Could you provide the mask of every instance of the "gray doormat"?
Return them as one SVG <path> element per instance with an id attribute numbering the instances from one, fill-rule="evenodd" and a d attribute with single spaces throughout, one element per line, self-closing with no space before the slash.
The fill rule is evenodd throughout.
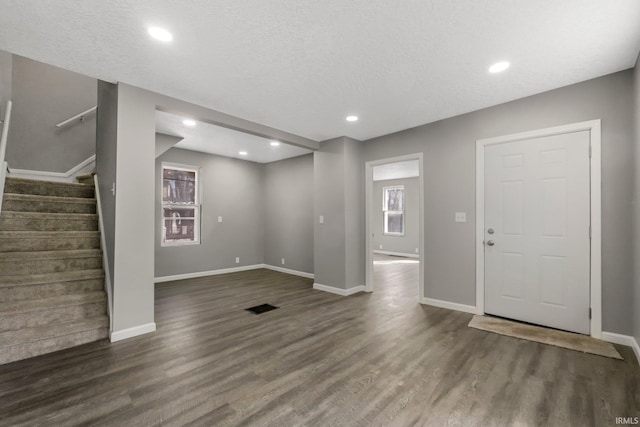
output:
<path id="1" fill-rule="evenodd" d="M 508 336 L 555 346 L 616 359 L 624 360 L 623 358 L 611 343 L 599 340 L 588 336 L 537 326 L 522 323 L 494 317 L 474 315 L 468 326 L 473 328 Z"/>

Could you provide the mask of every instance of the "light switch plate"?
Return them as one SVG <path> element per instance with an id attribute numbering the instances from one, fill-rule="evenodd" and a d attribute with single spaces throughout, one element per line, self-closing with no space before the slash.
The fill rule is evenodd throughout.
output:
<path id="1" fill-rule="evenodd" d="M 222 216 L 218 216 L 218 222 L 221 223 L 222 221 Z"/>
<path id="2" fill-rule="evenodd" d="M 321 215 L 319 217 L 319 222 L 320 224 L 324 224 L 324 217 L 325 216 Z"/>
<path id="3" fill-rule="evenodd" d="M 458 223 L 463 223 L 467 222 L 466 216 L 466 212 L 455 212 L 455 222 Z"/>

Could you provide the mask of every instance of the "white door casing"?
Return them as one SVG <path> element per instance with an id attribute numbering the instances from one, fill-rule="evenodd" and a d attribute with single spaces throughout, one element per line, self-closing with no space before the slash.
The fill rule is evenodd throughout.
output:
<path id="1" fill-rule="evenodd" d="M 586 122 L 478 141 L 477 176 L 477 311 L 601 337 L 600 186 L 600 121 Z M 494 246 L 483 245 L 491 239 Z"/>

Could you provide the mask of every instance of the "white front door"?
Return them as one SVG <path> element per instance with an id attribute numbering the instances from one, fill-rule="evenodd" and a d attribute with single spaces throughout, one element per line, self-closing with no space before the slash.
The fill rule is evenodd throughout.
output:
<path id="1" fill-rule="evenodd" d="M 485 221 L 484 225 L 485 275 L 485 313 L 585 334 L 590 333 L 590 191 L 589 130 L 485 146 Z"/>

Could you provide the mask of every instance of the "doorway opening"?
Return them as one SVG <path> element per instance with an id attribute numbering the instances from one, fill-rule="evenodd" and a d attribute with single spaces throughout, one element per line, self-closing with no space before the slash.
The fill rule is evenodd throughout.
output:
<path id="1" fill-rule="evenodd" d="M 422 153 L 408 155 L 367 162 L 365 167 L 366 191 L 366 284 L 365 288 L 366 292 L 381 291 L 400 297 L 408 297 L 421 302 L 424 298 L 424 245 L 423 232 L 424 204 L 423 160 Z"/>

